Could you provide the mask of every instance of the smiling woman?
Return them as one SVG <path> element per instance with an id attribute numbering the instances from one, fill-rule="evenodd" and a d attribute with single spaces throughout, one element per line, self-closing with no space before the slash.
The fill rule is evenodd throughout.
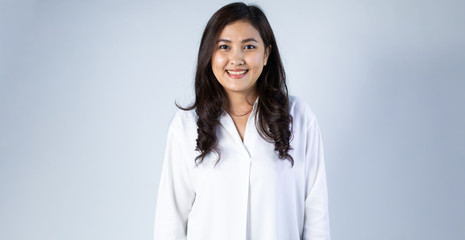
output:
<path id="1" fill-rule="evenodd" d="M 218 45 L 213 54 L 212 59 L 212 66 L 213 72 L 217 80 L 223 87 L 229 98 L 234 97 L 233 94 L 244 94 L 251 95 L 255 94 L 256 82 L 262 72 L 263 68 L 266 64 L 271 46 L 265 46 L 259 32 L 247 21 L 237 21 L 226 26 L 221 33 L 217 43 Z"/>
<path id="2" fill-rule="evenodd" d="M 207 24 L 200 44 L 195 82 L 195 103 L 187 108 L 181 107 L 170 125 L 164 162 L 160 181 L 155 223 L 155 239 L 165 240 L 176 239 L 209 240 L 227 239 L 236 240 L 330 239 L 326 179 L 323 148 L 318 122 L 310 108 L 298 98 L 288 95 L 285 75 L 275 38 L 269 22 L 260 8 L 242 3 L 233 3 L 223 7 L 214 14 Z"/>

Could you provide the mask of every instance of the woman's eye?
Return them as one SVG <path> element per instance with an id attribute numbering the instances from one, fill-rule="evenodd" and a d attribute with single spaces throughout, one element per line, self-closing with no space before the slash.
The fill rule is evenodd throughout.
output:
<path id="1" fill-rule="evenodd" d="M 226 45 L 221 45 L 217 48 L 222 49 L 228 49 L 228 46 Z"/>
<path id="2" fill-rule="evenodd" d="M 248 49 L 254 49 L 257 48 L 253 45 L 247 45 L 243 48 Z"/>

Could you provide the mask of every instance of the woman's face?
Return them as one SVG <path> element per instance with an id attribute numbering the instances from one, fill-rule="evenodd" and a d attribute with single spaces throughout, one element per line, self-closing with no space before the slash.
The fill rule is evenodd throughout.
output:
<path id="1" fill-rule="evenodd" d="M 270 50 L 270 48 L 265 49 L 264 44 L 259 32 L 249 23 L 245 21 L 237 21 L 227 25 L 220 34 L 215 47 L 212 57 L 212 69 L 215 76 L 218 81 L 223 87 L 228 95 L 237 93 L 250 94 L 254 94 L 256 89 L 256 82 L 262 72 L 264 66 L 266 65 Z"/>

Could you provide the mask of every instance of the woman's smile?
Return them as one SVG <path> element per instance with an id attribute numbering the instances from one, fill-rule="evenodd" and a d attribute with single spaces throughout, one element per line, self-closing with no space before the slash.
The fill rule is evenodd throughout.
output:
<path id="1" fill-rule="evenodd" d="M 231 78 L 237 79 L 239 78 L 243 78 L 248 72 L 248 70 L 235 69 L 233 70 L 226 70 L 227 75 Z"/>

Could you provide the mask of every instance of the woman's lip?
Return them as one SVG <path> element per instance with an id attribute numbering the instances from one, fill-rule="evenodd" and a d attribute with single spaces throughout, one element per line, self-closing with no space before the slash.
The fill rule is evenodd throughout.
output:
<path id="1" fill-rule="evenodd" d="M 227 71 L 226 70 L 227 75 L 231 78 L 238 79 L 244 77 L 248 72 L 248 70 L 246 70 L 246 72 L 244 74 L 236 75 L 231 74 Z M 232 71 L 245 71 L 243 70 L 229 70 Z"/>

